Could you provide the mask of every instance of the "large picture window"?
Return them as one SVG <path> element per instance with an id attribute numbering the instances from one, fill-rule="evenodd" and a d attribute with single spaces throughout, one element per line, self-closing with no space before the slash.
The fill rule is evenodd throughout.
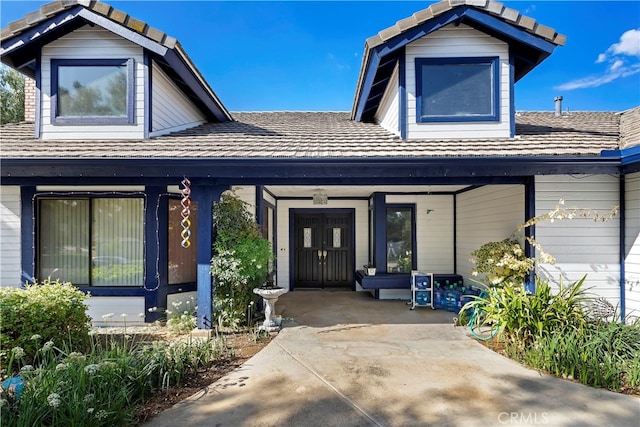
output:
<path id="1" fill-rule="evenodd" d="M 412 206 L 387 206 L 386 213 L 386 236 L 387 258 L 387 273 L 408 273 L 414 268 L 414 238 L 415 232 L 413 214 L 414 210 Z"/>
<path id="2" fill-rule="evenodd" d="M 416 58 L 416 79 L 417 93 L 416 118 L 418 122 L 469 121 L 497 121 L 499 117 L 499 61 L 497 57 L 479 57 L 475 58 Z"/>
<path id="3" fill-rule="evenodd" d="M 59 279 L 80 286 L 142 286 L 144 278 L 144 202 L 142 198 L 44 198 L 39 200 L 38 208 L 38 278 Z"/>
<path id="4" fill-rule="evenodd" d="M 197 219 L 198 217 L 197 202 L 191 202 L 189 218 L 190 220 L 190 245 L 186 248 L 182 246 L 182 240 L 181 233 L 183 229 L 181 224 L 182 218 L 182 208 L 181 201 L 177 199 L 169 199 L 168 228 L 168 283 L 171 285 L 178 284 L 195 283 L 197 280 L 197 248 L 198 244 L 197 237 Z"/>
<path id="5" fill-rule="evenodd" d="M 51 92 L 52 122 L 56 124 L 126 124 L 134 122 L 133 94 L 134 88 L 134 61 L 130 59 L 87 59 L 79 60 L 73 59 L 57 60 L 53 59 L 51 63 Z"/>

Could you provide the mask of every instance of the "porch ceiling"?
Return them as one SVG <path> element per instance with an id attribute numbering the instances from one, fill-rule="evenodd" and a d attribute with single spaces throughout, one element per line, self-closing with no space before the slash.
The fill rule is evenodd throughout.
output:
<path id="1" fill-rule="evenodd" d="M 451 193 L 459 191 L 467 187 L 464 185 L 433 185 L 411 186 L 355 186 L 351 185 L 347 186 L 294 186 L 265 186 L 266 189 L 277 197 L 312 197 L 315 191 L 320 188 L 326 191 L 329 198 L 364 197 L 368 197 L 374 192 L 397 193 Z"/>

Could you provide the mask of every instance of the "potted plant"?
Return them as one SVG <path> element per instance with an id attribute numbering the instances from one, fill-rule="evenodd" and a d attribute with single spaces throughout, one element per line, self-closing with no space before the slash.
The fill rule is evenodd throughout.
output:
<path id="1" fill-rule="evenodd" d="M 364 268 L 365 275 L 370 276 L 375 276 L 376 272 L 376 267 L 372 264 L 370 263 L 363 266 Z"/>

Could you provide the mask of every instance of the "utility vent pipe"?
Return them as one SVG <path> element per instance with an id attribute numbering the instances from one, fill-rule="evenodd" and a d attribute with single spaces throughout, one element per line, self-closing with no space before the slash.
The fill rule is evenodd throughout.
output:
<path id="1" fill-rule="evenodd" d="M 562 102 L 563 98 L 562 96 L 558 96 L 554 98 L 555 106 L 555 115 L 556 117 L 560 117 L 561 116 L 562 108 Z"/>

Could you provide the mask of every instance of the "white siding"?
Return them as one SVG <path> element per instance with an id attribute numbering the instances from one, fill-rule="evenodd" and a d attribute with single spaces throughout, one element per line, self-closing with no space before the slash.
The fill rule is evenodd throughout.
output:
<path id="1" fill-rule="evenodd" d="M 21 285 L 21 208 L 20 187 L 16 186 L 2 186 L 0 189 L 0 287 L 17 287 Z"/>
<path id="2" fill-rule="evenodd" d="M 133 325 L 144 325 L 145 301 L 144 297 L 99 297 L 93 296 L 84 301 L 88 307 L 87 314 L 92 318 L 91 322 L 93 326 L 115 326 L 120 327 L 124 325 L 132 326 Z"/>
<path id="3" fill-rule="evenodd" d="M 535 228 L 535 238 L 545 251 L 556 257 L 556 264 L 538 264 L 537 270 L 538 276 L 547 277 L 555 284 L 562 278 L 565 283 L 573 282 L 587 275 L 585 285 L 593 294 L 605 297 L 616 306 L 619 302 L 620 293 L 619 216 L 606 222 L 596 222 L 587 218 L 577 218 L 552 222 L 546 221 L 538 223 Z M 618 177 L 601 175 L 591 176 L 577 176 L 557 175 L 536 177 L 536 215 L 542 215 L 554 209 L 562 198 L 565 202 L 565 208 L 586 208 L 606 212 L 620 203 Z"/>
<path id="4" fill-rule="evenodd" d="M 625 176 L 625 244 L 625 293 L 626 315 L 640 317 L 640 172 Z"/>
<path id="5" fill-rule="evenodd" d="M 443 274 L 454 274 L 454 229 L 453 196 L 449 195 L 387 195 L 385 203 L 408 203 L 415 204 L 416 238 L 416 245 L 417 269 L 422 271 Z"/>
<path id="6" fill-rule="evenodd" d="M 469 261 L 471 252 L 477 249 L 483 244 L 493 241 L 500 241 L 509 237 L 516 227 L 525 221 L 524 204 L 524 187 L 520 185 L 493 185 L 479 188 L 457 195 L 456 209 L 457 213 L 457 242 L 456 247 L 457 273 L 463 276 L 466 283 L 473 284 L 471 275 L 474 265 Z"/>
<path id="7" fill-rule="evenodd" d="M 399 67 L 396 66 L 388 84 L 387 88 L 376 113 L 375 119 L 383 128 L 397 135 L 400 135 L 399 124 Z"/>
<path id="8" fill-rule="evenodd" d="M 154 61 L 152 68 L 152 131 L 149 136 L 157 136 L 185 129 L 199 125 L 207 121 L 204 116 L 191 102 L 184 94 L 168 77 Z"/>
<path id="9" fill-rule="evenodd" d="M 236 195 L 243 201 L 247 204 L 246 208 L 255 219 L 256 199 L 256 187 L 252 186 L 234 186 L 233 189 Z"/>
<path id="10" fill-rule="evenodd" d="M 143 49 L 139 46 L 105 30 L 87 25 L 54 41 L 43 47 L 42 52 L 42 87 L 41 96 L 42 104 L 41 115 L 42 139 L 86 139 L 90 138 L 121 139 L 140 139 L 144 137 L 144 84 L 145 66 L 143 62 Z M 132 125 L 61 125 L 56 126 L 51 124 L 51 107 L 50 103 L 51 87 L 51 59 L 111 59 L 133 58 L 135 62 L 135 104 L 134 113 L 136 122 Z"/>
<path id="11" fill-rule="evenodd" d="M 277 241 L 278 245 L 276 253 L 277 271 L 277 285 L 289 289 L 290 275 L 290 263 L 289 255 L 292 248 L 289 247 L 290 224 L 289 210 L 295 208 L 317 208 L 317 206 L 312 204 L 312 200 L 279 200 L 277 207 Z M 329 200 L 328 204 L 323 207 L 328 209 L 337 208 L 355 208 L 354 223 L 355 221 L 355 269 L 368 263 L 368 201 L 364 200 Z"/>
<path id="12" fill-rule="evenodd" d="M 424 138 L 477 138 L 510 137 L 510 90 L 509 53 L 507 44 L 486 34 L 465 25 L 455 26 L 449 25 L 406 46 L 406 78 L 408 111 L 407 115 L 409 139 Z M 437 123 L 416 123 L 416 81 L 415 58 L 461 57 L 484 57 L 486 56 L 499 56 L 500 68 L 500 120 L 496 122 L 477 122 L 459 123 L 455 122 Z"/>

